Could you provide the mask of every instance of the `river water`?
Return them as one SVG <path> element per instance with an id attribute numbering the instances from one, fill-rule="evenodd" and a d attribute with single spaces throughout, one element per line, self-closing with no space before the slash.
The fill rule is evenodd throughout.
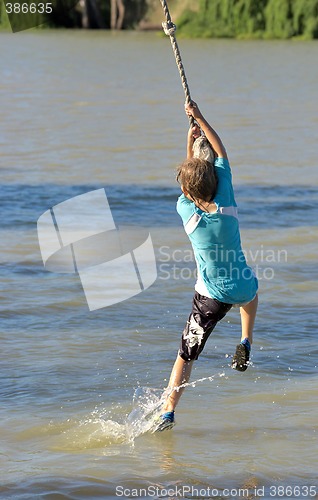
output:
<path id="1" fill-rule="evenodd" d="M 317 311 L 318 165 L 317 161 L 318 43 L 314 42 L 179 40 L 192 96 L 222 136 L 229 152 L 239 208 L 243 247 L 260 280 L 260 301 L 251 366 L 244 374 L 231 370 L 230 361 L 240 334 L 238 309 L 232 309 L 215 331 L 192 373 L 193 386 L 187 389 L 176 412 L 177 425 L 172 431 L 160 434 L 132 434 L 127 426 L 135 390 L 157 394 L 165 387 L 178 346 L 180 334 L 189 311 L 195 278 L 193 257 L 174 206 L 180 190 L 174 179 L 174 167 L 184 158 L 187 123 L 183 110 L 183 92 L 168 38 L 149 33 L 111 33 L 60 31 L 0 33 L 1 53 L 0 77 L 1 255 L 1 337 L 0 392 L 1 478 L 0 499 L 178 498 L 317 498 Z M 45 211 L 63 201 L 104 187 L 116 223 L 148 228 L 155 248 L 157 277 L 153 285 L 131 299 L 90 312 L 78 275 L 45 271 L 37 235 L 37 220 Z"/>

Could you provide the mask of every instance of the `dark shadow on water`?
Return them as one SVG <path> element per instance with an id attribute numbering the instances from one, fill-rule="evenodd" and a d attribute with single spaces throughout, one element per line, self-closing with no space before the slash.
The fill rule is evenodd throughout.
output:
<path id="1" fill-rule="evenodd" d="M 180 190 L 178 186 L 172 187 L 166 187 L 149 185 L 85 185 L 65 186 L 52 184 L 40 185 L 9 184 L 0 186 L 0 205 L 2 224 L 2 228 L 8 227 L 17 229 L 26 228 L 35 223 L 42 213 L 57 204 L 78 195 L 86 193 L 97 189 L 104 188 L 111 207 L 116 224 L 138 224 L 147 227 L 169 227 L 180 226 L 180 219 L 175 209 Z M 242 228 L 260 229 L 307 226 L 316 226 L 318 217 L 318 188 L 313 186 L 267 186 L 239 185 L 235 189 L 237 203 L 239 207 L 240 224 Z"/>

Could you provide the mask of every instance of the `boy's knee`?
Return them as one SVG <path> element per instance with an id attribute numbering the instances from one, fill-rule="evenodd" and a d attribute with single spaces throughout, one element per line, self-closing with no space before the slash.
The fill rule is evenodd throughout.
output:
<path id="1" fill-rule="evenodd" d="M 187 362 L 191 362 L 197 360 L 200 353 L 198 353 L 193 350 L 192 350 L 185 352 L 184 350 L 180 349 L 178 352 L 179 357 L 183 359 L 183 361 Z"/>

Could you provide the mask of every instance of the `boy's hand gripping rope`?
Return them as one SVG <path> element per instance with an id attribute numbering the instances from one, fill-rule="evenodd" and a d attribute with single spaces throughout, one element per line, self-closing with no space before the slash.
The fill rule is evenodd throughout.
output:
<path id="1" fill-rule="evenodd" d="M 175 57 L 176 63 L 178 67 L 180 75 L 183 88 L 184 88 L 186 100 L 187 103 L 191 103 L 190 91 L 188 85 L 183 65 L 181 58 L 180 51 L 177 43 L 175 34 L 176 30 L 176 25 L 172 22 L 168 7 L 166 0 L 160 0 L 166 17 L 166 22 L 162 22 L 162 26 L 165 34 L 170 37 L 172 47 Z M 196 124 L 193 116 L 189 117 L 190 126 L 192 127 Z"/>

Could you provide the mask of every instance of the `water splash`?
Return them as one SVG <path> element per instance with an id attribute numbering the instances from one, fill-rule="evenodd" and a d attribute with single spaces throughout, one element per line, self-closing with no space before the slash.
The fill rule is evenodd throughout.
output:
<path id="1" fill-rule="evenodd" d="M 229 378 L 222 372 L 186 383 L 174 388 L 160 389 L 139 386 L 135 391 L 133 398 L 133 408 L 128 414 L 120 404 L 108 411 L 105 407 L 97 407 L 87 415 L 77 419 L 70 418 L 63 422 L 55 422 L 51 421 L 49 425 L 37 426 L 33 429 L 29 429 L 20 439 L 29 439 L 33 436 L 41 436 L 48 439 L 48 448 L 58 451 L 65 451 L 76 452 L 86 450 L 103 450 L 103 453 L 107 453 L 107 447 L 115 453 L 116 445 L 133 445 L 137 438 L 145 434 L 153 433 L 156 428 L 156 422 L 163 411 L 164 404 L 173 390 L 178 391 L 186 387 L 194 388 L 200 383 L 207 381 L 212 382 L 217 378 Z"/>
<path id="2" fill-rule="evenodd" d="M 133 401 L 134 408 L 128 416 L 126 422 L 127 432 L 131 440 L 132 440 L 141 435 L 148 432 L 153 432 L 156 420 L 157 420 L 162 412 L 165 402 L 171 391 L 170 389 L 163 391 L 162 390 L 144 387 L 138 387 L 135 391 Z"/>
<path id="3" fill-rule="evenodd" d="M 201 378 L 191 382 L 184 383 L 179 386 L 168 388 L 163 391 L 158 389 L 143 387 L 138 387 L 135 391 L 133 399 L 134 408 L 128 416 L 126 422 L 127 434 L 132 442 L 139 436 L 146 433 L 153 433 L 156 428 L 156 422 L 163 411 L 164 404 L 171 393 L 187 387 L 195 388 L 197 384 L 206 381 L 213 382 L 216 377 L 224 377 L 227 379 L 224 372 Z"/>

